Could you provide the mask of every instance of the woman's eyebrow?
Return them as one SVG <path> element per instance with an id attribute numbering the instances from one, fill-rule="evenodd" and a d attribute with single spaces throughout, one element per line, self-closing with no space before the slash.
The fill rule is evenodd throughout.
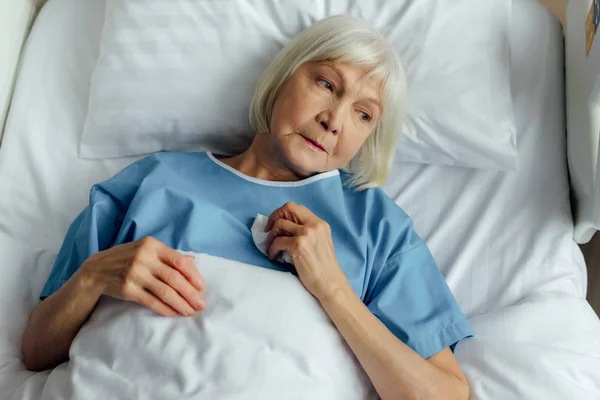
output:
<path id="1" fill-rule="evenodd" d="M 345 86 L 347 82 L 347 79 L 341 70 L 334 65 L 331 64 L 327 62 L 322 61 L 318 63 L 318 65 L 327 67 L 333 70 L 339 77 L 343 82 Z M 361 101 L 372 104 L 374 106 L 378 109 L 379 113 L 381 113 L 382 109 L 381 102 L 375 97 L 366 97 L 361 99 Z"/>
<path id="2" fill-rule="evenodd" d="M 323 61 L 322 61 L 317 64 L 320 66 L 328 67 L 328 68 L 333 70 L 339 77 L 343 82 L 344 84 L 348 81 L 347 80 L 345 76 L 342 72 L 342 71 L 338 69 L 338 68 L 331 64 Z"/>
<path id="3" fill-rule="evenodd" d="M 367 103 L 371 103 L 370 104 L 378 109 L 379 113 L 381 113 L 382 109 L 381 103 L 380 102 L 377 98 L 373 97 L 367 97 L 360 100 Z"/>

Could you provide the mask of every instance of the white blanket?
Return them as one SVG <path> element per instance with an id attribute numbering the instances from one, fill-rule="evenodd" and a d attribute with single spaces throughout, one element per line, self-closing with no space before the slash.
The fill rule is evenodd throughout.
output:
<path id="1" fill-rule="evenodd" d="M 319 304 L 293 275 L 203 254 L 195 254 L 197 267 L 205 277 L 208 309 L 193 317 L 164 318 L 136 304 L 103 297 L 90 319 L 75 338 L 70 353 L 71 361 L 52 371 L 45 385 L 42 399 L 77 399 L 94 400 L 136 398 L 155 399 L 369 399 L 377 397 L 367 376 Z M 554 297 L 533 298 L 523 303 L 470 319 L 476 336 L 459 343 L 456 355 L 478 399 L 520 398 L 535 399 L 600 399 L 600 386 L 594 376 L 600 369 L 600 322 L 592 317 L 593 312 L 584 300 L 558 295 Z"/>
<path id="2" fill-rule="evenodd" d="M 103 297 L 90 319 L 75 338 L 70 351 L 71 362 L 54 370 L 47 380 L 42 399 L 83 399 L 87 400 L 126 399 L 328 399 L 353 400 L 377 398 L 367 376 L 320 305 L 306 290 L 295 275 L 240 263 L 204 254 L 196 254 L 196 265 L 206 280 L 207 309 L 193 317 L 164 318 L 137 304 Z"/>
<path id="3" fill-rule="evenodd" d="M 336 399 L 328 391 L 335 391 L 337 398 L 369 398 L 372 394 L 364 373 L 319 306 L 293 275 L 246 265 L 205 255 L 198 255 L 197 262 L 208 283 L 207 294 L 208 310 L 194 317 L 171 319 L 156 316 L 141 306 L 104 298 L 73 344 L 70 363 L 65 363 L 53 370 L 35 374 L 25 370 L 19 359 L 19 340 L 26 323 L 26 316 L 35 304 L 35 297 L 46 279 L 45 272 L 54 261 L 54 254 L 33 249 L 0 233 L 0 250 L 4 262 L 11 265 L 16 273 L 4 276 L 0 284 L 0 320 L 13 322 L 0 330 L 0 394 L 1 400 L 84 399 L 135 398 L 136 386 L 159 398 L 185 399 L 197 394 L 199 399 L 232 398 L 319 398 L 319 392 L 329 399 Z M 476 336 L 459 342 L 455 354 L 471 385 L 474 399 L 600 399 L 600 385 L 596 375 L 600 368 L 600 323 L 585 300 L 558 293 L 531 297 L 526 301 L 469 319 Z"/>

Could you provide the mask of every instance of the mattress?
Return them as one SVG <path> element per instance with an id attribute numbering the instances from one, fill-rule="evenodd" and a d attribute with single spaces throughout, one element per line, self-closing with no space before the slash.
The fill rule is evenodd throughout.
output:
<path id="1" fill-rule="evenodd" d="M 578 394 L 578 398 L 599 398 L 600 381 L 589 372 L 600 369 L 600 330 L 597 318 L 585 301 L 587 281 L 584 259 L 573 238 L 573 224 L 570 208 L 564 113 L 564 84 L 560 27 L 535 0 L 514 0 L 511 45 L 511 82 L 518 133 L 519 171 L 502 172 L 396 162 L 384 190 L 414 219 L 416 231 L 425 239 L 463 310 L 472 323 L 477 336 L 457 346 L 457 356 L 479 398 L 528 398 L 543 385 L 532 385 L 535 379 L 550 383 L 545 388 L 552 396 Z M 98 55 L 105 1 L 49 0 L 37 19 L 27 43 L 0 154 L 0 248 L 4 255 L 0 271 L 12 271 L 1 288 L 13 288 L 0 295 L 0 317 L 11 325 L 0 329 L 0 339 L 9 344 L 0 347 L 0 393 L 9 393 L 13 399 L 37 397 L 48 374 L 26 372 L 14 348 L 26 323 L 26 312 L 32 309 L 69 224 L 87 203 L 90 185 L 107 178 L 138 158 L 88 160 L 78 159 L 78 145 L 87 109 L 91 75 Z M 20 310 L 6 306 L 17 297 L 27 301 L 28 309 Z M 518 359 L 519 351 L 529 360 L 544 359 L 544 368 Z M 529 345 L 542 336 L 547 342 Z M 513 364 L 517 375 L 506 372 Z M 24 266 L 13 274 L 15 265 Z"/>

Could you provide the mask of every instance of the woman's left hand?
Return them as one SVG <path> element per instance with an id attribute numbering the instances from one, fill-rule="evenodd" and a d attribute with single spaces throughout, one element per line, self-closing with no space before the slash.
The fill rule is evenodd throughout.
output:
<path id="1" fill-rule="evenodd" d="M 339 289 L 346 289 L 350 287 L 348 280 L 337 262 L 329 224 L 316 216 L 307 207 L 290 202 L 288 202 L 271 214 L 265 227 L 265 232 L 269 231 L 268 252 L 269 259 L 273 260 L 283 251 L 287 251 L 293 261 L 300 279 L 305 288 L 315 297 L 322 302 Z"/>

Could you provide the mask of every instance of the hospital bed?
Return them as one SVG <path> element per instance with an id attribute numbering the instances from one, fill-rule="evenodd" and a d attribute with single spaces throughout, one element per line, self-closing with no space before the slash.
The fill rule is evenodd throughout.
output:
<path id="1" fill-rule="evenodd" d="M 597 127 L 594 147 L 590 145 L 590 129 L 574 129 L 566 138 L 564 48 L 561 28 L 552 15 L 534 0 L 513 0 L 511 36 L 511 85 L 518 139 L 519 171 L 504 172 L 396 161 L 384 189 L 414 220 L 416 231 L 426 240 L 459 304 L 471 323 L 476 336 L 459 344 L 455 353 L 471 384 L 474 399 L 599 399 L 600 393 L 600 322 L 586 301 L 587 269 L 578 244 L 588 241 L 599 224 L 600 203 L 596 173 L 597 147 Z M 8 1 L 0 4 L 2 59 L 0 71 L 0 112 L 8 108 L 0 150 L 0 381 L 0 399 L 39 399 L 50 371 L 35 373 L 26 370 L 20 359 L 20 338 L 70 223 L 87 203 L 90 186 L 114 174 L 140 157 L 85 159 L 78 158 L 78 142 L 86 115 L 91 77 L 98 55 L 104 16 L 104 1 L 61 0 L 37 1 Z M 35 18 L 30 35 L 27 28 Z"/>

